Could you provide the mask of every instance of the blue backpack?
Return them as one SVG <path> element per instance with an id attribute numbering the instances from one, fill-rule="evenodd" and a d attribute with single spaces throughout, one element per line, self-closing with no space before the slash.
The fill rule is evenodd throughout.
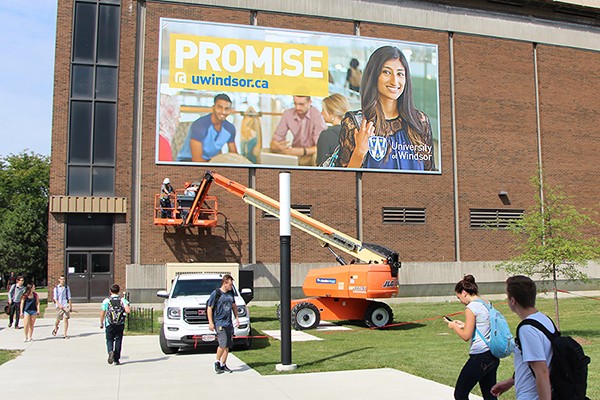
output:
<path id="1" fill-rule="evenodd" d="M 504 358 L 513 353 L 515 345 L 515 341 L 505 318 L 499 311 L 495 309 L 491 303 L 487 303 L 482 300 L 474 300 L 482 303 L 489 310 L 490 330 L 490 339 L 488 342 L 477 328 L 474 330 L 488 347 L 493 355 L 498 358 Z"/>

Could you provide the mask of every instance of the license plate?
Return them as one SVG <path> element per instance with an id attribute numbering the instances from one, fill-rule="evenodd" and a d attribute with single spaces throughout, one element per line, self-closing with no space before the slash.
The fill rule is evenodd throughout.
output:
<path id="1" fill-rule="evenodd" d="M 206 342 L 210 342 L 215 341 L 216 337 L 214 334 L 204 334 L 206 335 L 202 335 L 202 341 Z"/>

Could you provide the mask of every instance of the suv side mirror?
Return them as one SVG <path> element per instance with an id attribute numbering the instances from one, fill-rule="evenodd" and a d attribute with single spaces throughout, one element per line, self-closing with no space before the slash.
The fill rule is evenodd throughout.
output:
<path id="1" fill-rule="evenodd" d="M 246 303 L 247 304 L 254 298 L 252 289 L 248 288 L 242 288 L 240 292 L 241 297 L 243 298 Z"/>
<path id="2" fill-rule="evenodd" d="M 156 295 L 159 297 L 163 298 L 168 299 L 169 295 L 169 293 L 165 290 L 159 290 Z"/>

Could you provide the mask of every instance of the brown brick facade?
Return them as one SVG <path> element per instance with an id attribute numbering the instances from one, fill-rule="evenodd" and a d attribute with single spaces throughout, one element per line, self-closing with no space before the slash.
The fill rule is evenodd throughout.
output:
<path id="1" fill-rule="evenodd" d="M 455 33 L 450 40 L 448 32 L 361 22 L 361 36 L 438 44 L 442 175 L 362 173 L 363 240 L 384 245 L 398 251 L 403 261 L 479 261 L 504 259 L 512 255 L 511 242 L 506 232 L 469 229 L 470 208 L 523 209 L 532 204 L 535 190 L 528 182 L 538 169 L 534 48 L 532 43 Z M 219 197 L 219 226 L 210 230 L 164 228 L 152 225 L 153 197 L 164 177 L 169 177 L 176 187 L 202 176 L 204 167 L 155 165 L 156 108 L 159 28 L 160 17 L 239 24 L 250 24 L 251 11 L 148 1 L 146 9 L 141 156 L 141 201 L 140 264 L 157 264 L 169 262 L 208 261 L 250 263 L 248 207 L 238 198 L 217 187 L 211 191 Z M 578 207 L 595 207 L 600 176 L 595 165 L 600 153 L 598 104 L 599 70 L 589 67 L 600 64 L 600 53 L 541 45 L 537 47 L 543 161 L 544 173 L 550 184 L 562 184 L 568 194 L 577 195 L 575 202 Z M 356 172 L 292 171 L 292 203 L 311 205 L 315 218 L 351 236 L 356 236 Z M 131 0 L 122 4 L 117 143 L 117 196 L 132 197 L 133 188 L 134 98 L 137 2 Z M 56 61 L 51 180 L 51 195 L 65 194 L 72 0 L 59 0 Z M 323 18 L 258 12 L 258 26 L 325 32 L 350 35 L 354 34 L 354 22 Z M 256 212 L 256 254 L 258 262 L 277 263 L 279 259 L 279 223 L 264 219 Z M 131 263 L 131 207 L 127 215 L 118 217 L 115 223 L 115 282 L 125 284 L 125 264 Z M 53 283 L 64 267 L 64 216 L 51 215 L 49 225 L 49 280 Z M 292 240 L 292 261 L 306 263 L 331 262 L 331 256 L 307 234 L 294 232 Z M 426 209 L 426 225 L 382 225 L 382 207 L 417 207 Z M 256 190 L 274 198 L 278 198 L 278 169 L 256 169 Z M 247 168 L 215 168 L 216 171 L 247 186 L 250 174 Z M 458 260 L 455 256 L 454 172 L 457 177 L 460 250 Z M 456 114 L 456 149 L 452 145 L 452 103 L 450 57 L 451 46 L 454 53 L 454 110 Z M 500 190 L 508 191 L 511 205 L 503 205 L 498 196 Z M 453 152 L 457 160 L 457 170 L 453 171 Z"/>

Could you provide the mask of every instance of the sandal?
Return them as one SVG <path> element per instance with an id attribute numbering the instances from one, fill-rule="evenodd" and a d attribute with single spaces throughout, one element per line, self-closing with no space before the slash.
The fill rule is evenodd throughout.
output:
<path id="1" fill-rule="evenodd" d="M 56 336 L 57 332 L 57 328 L 54 328 L 52 332 L 52 336 Z"/>

